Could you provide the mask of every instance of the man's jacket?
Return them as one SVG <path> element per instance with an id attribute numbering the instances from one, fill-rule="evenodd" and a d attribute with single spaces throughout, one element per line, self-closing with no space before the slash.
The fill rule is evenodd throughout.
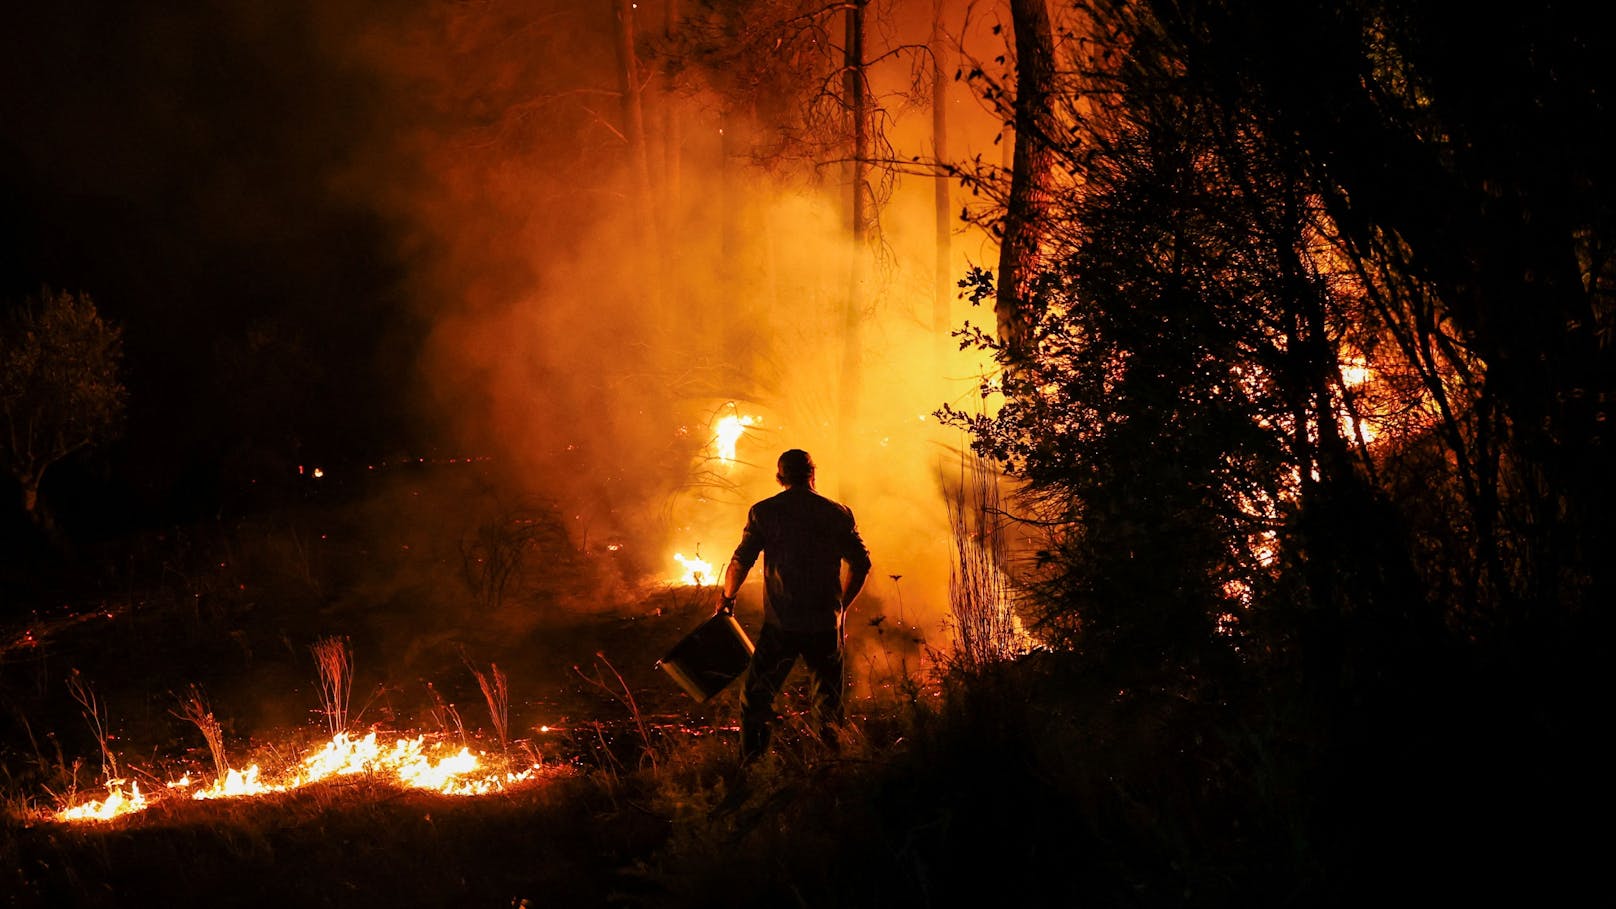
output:
<path id="1" fill-rule="evenodd" d="M 789 488 L 754 505 L 749 511 L 745 531 L 732 559 L 749 570 L 763 554 L 765 579 L 765 622 L 775 624 L 788 631 L 805 632 L 837 630 L 841 619 L 841 563 L 867 571 L 871 564 L 869 552 L 858 532 L 851 510 L 804 485 Z"/>

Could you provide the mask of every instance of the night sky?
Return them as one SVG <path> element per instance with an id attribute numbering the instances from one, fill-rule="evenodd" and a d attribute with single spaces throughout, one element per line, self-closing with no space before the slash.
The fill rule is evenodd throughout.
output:
<path id="1" fill-rule="evenodd" d="M 0 247 L 0 297 L 9 306 L 44 286 L 88 293 L 124 331 L 130 411 L 124 436 L 97 456 L 62 466 L 55 490 L 58 506 L 72 509 L 69 473 L 90 473 L 97 497 L 127 495 L 130 509 L 205 512 L 224 503 L 242 477 L 284 478 L 292 462 L 362 460 L 412 448 L 415 428 L 405 410 L 421 328 L 401 299 L 404 230 L 353 189 L 389 128 L 373 76 L 344 56 L 345 39 L 365 24 L 323 5 L 183 3 L 176 9 L 70 0 L 64 3 L 7 5 L 0 29 L 0 214 L 9 240 Z"/>

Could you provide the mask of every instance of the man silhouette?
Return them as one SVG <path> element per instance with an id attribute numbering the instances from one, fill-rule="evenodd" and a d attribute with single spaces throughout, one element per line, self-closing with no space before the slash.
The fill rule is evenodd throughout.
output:
<path id="1" fill-rule="evenodd" d="M 870 553 L 859 535 L 851 510 L 815 491 L 815 464 L 806 450 L 792 449 L 779 455 L 776 479 L 785 490 L 751 506 L 741 540 L 728 565 L 720 592 L 719 613 L 732 613 L 737 592 L 761 553 L 765 563 L 764 620 L 746 676 L 741 695 L 742 728 L 741 762 L 744 767 L 768 750 L 773 703 L 799 656 L 809 671 L 814 715 L 821 738 L 832 745 L 842 717 L 845 613 L 860 593 L 871 567 Z"/>

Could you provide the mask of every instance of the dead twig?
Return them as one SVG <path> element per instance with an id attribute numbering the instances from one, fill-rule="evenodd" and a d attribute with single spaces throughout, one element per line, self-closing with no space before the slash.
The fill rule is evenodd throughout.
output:
<path id="1" fill-rule="evenodd" d="M 67 685 L 74 700 L 81 705 L 82 713 L 98 743 L 103 763 L 103 775 L 109 786 L 120 777 L 116 756 L 110 746 L 109 720 L 105 706 L 98 699 L 91 685 L 85 681 L 78 669 L 72 669 L 67 680 Z"/>
<path id="2" fill-rule="evenodd" d="M 628 684 L 605 656 L 603 652 L 597 652 L 596 657 L 599 663 L 604 664 L 615 677 L 621 693 L 614 689 L 605 681 L 598 664 L 595 668 L 595 678 L 588 677 L 578 666 L 574 666 L 574 671 L 587 682 L 605 692 L 608 696 L 624 705 L 629 712 L 644 748 L 643 755 L 650 763 L 654 773 L 658 768 L 658 763 L 650 734 L 644 718 Z"/>

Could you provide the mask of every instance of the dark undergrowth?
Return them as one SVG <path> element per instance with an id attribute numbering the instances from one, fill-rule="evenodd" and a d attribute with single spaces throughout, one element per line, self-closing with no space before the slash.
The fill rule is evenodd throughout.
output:
<path id="1" fill-rule="evenodd" d="M 1563 803 L 1565 785 L 1545 784 L 1541 802 L 1522 797 L 1521 781 L 1493 777 L 1511 761 L 1470 752 L 1439 722 L 1429 737 L 1379 743 L 1388 759 L 1344 770 L 1301 719 L 1289 732 L 1259 724 L 1238 698 L 1212 702 L 1162 688 L 1104 692 L 1063 659 L 1045 654 L 951 681 L 941 695 L 881 701 L 854 720 L 837 750 L 797 739 L 793 711 L 771 756 L 742 777 L 733 770 L 733 734 L 624 735 L 511 793 L 469 800 L 402 792 L 367 781 L 332 784 L 273 798 L 209 804 L 169 803 L 109 824 L 67 826 L 9 818 L 0 841 L 3 891 L 16 906 L 644 906 L 1349 906 L 1390 898 L 1567 897 L 1594 875 L 1592 842 L 1577 848 Z M 1466 756 L 1475 764 L 1433 776 L 1433 767 Z"/>
<path id="2" fill-rule="evenodd" d="M 1343 732 L 1347 718 L 1286 711 L 1287 698 L 1262 685 L 1209 697 L 1178 684 L 1118 690 L 1064 656 L 1044 654 L 951 680 L 940 700 L 900 704 L 862 722 L 838 754 L 784 751 L 751 776 L 749 797 L 737 811 L 715 817 L 705 811 L 716 790 L 704 774 L 666 773 L 633 781 L 670 829 L 641 867 L 659 906 L 1358 906 L 1392 900 L 1570 900 L 1600 878 L 1596 845 L 1578 831 L 1600 824 L 1609 784 L 1599 784 L 1593 752 L 1548 749 L 1541 719 L 1514 714 L 1506 694 L 1468 689 L 1406 724 L 1385 704 L 1385 717 Z"/>

